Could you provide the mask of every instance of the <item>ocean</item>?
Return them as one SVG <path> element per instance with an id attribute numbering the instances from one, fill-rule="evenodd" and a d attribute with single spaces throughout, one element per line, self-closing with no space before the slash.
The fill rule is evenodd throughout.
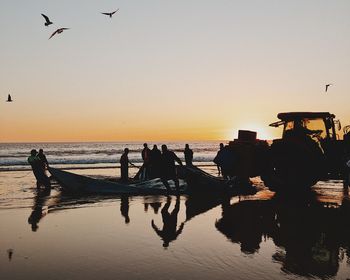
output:
<path id="1" fill-rule="evenodd" d="M 51 166 L 54 167 L 70 169 L 89 168 L 89 169 L 119 167 L 119 160 L 124 148 L 129 148 L 129 158 L 131 162 L 137 165 L 142 165 L 141 152 L 143 148 L 143 142 L 91 142 L 89 143 L 0 143 L 0 171 L 12 171 L 29 170 L 30 168 L 27 162 L 27 158 L 30 154 L 30 149 L 43 149 Z M 166 142 L 148 143 L 150 149 L 155 143 L 160 150 L 161 144 L 166 144 L 170 150 L 174 151 L 178 155 L 180 159 L 184 160 L 184 156 L 183 151 L 186 143 L 189 144 L 194 153 L 194 163 L 201 165 L 210 165 L 219 148 L 219 141 L 201 141 L 201 142 Z"/>

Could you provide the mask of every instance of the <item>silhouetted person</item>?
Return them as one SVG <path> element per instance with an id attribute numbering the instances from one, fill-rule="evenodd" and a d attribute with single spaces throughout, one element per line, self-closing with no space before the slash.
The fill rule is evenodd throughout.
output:
<path id="1" fill-rule="evenodd" d="M 187 144 L 186 143 L 184 152 L 185 162 L 187 166 L 192 166 L 193 164 L 192 165 L 193 157 L 193 150 L 189 148 L 189 144 Z"/>
<path id="2" fill-rule="evenodd" d="M 126 182 L 129 180 L 128 174 L 129 166 L 129 162 L 130 164 L 128 157 L 129 149 L 127 148 L 125 148 L 123 153 L 120 159 L 121 175 L 121 181 Z"/>
<path id="3" fill-rule="evenodd" d="M 152 150 L 150 152 L 149 164 L 150 170 L 150 177 L 151 179 L 155 178 L 159 178 L 161 175 L 161 152 L 158 148 L 157 145 L 154 145 Z"/>
<path id="4" fill-rule="evenodd" d="M 176 155 L 174 152 L 168 150 L 166 145 L 163 144 L 161 148 L 162 148 L 162 170 L 161 179 L 168 192 L 168 194 L 171 190 L 171 189 L 169 185 L 168 180 L 173 180 L 175 183 L 176 190 L 178 193 L 179 189 L 179 181 L 177 177 L 176 170 L 175 161 L 179 163 L 180 167 L 181 166 L 183 165 L 181 161 Z"/>
<path id="5" fill-rule="evenodd" d="M 214 162 L 217 166 L 218 172 L 218 176 L 223 175 L 221 176 L 226 177 L 226 173 L 225 175 L 223 174 L 221 158 L 222 158 L 222 153 L 224 149 L 224 144 L 222 143 L 220 143 L 219 147 L 219 151 L 218 151 L 216 156 L 213 161 L 214 161 Z"/>
<path id="6" fill-rule="evenodd" d="M 129 214 L 129 197 L 125 195 L 123 195 L 121 196 L 120 209 L 121 215 L 125 218 L 125 222 L 127 225 L 130 221 Z"/>
<path id="7" fill-rule="evenodd" d="M 143 162 L 144 175 L 143 178 L 145 180 L 149 179 L 150 159 L 150 153 L 151 151 L 148 147 L 147 143 L 144 143 L 144 148 L 141 153 L 144 164 Z"/>
<path id="8" fill-rule="evenodd" d="M 39 149 L 39 153 L 37 155 L 40 159 L 42 163 L 44 169 L 47 169 L 49 166 L 49 164 L 47 160 L 46 156 L 43 151 L 43 149 Z"/>
<path id="9" fill-rule="evenodd" d="M 31 149 L 31 154 L 28 158 L 28 163 L 31 165 L 33 173 L 37 181 L 37 185 L 38 189 L 41 185 L 44 185 L 46 187 L 50 187 L 50 181 L 46 174 L 45 173 L 41 159 L 38 157 L 37 152 L 34 148 L 32 151 Z"/>
<path id="10" fill-rule="evenodd" d="M 176 240 L 176 239 L 181 233 L 183 229 L 185 223 L 181 223 L 178 230 L 177 227 L 177 216 L 179 212 L 180 206 L 180 199 L 181 198 L 177 197 L 175 206 L 172 212 L 170 213 L 169 214 L 169 209 L 171 202 L 171 198 L 169 197 L 168 196 L 166 204 L 164 206 L 161 211 L 163 223 L 163 228 L 161 231 L 155 224 L 153 219 L 151 223 L 152 227 L 157 234 L 163 241 L 163 247 L 168 247 L 170 242 Z"/>

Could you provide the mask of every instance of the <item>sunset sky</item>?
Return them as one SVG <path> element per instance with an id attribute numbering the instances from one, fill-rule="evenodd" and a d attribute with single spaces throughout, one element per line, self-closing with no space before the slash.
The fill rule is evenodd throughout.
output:
<path id="1" fill-rule="evenodd" d="M 277 120 L 276 113 L 286 111 L 330 111 L 340 119 L 343 125 L 350 124 L 350 15 L 350 0 L 295 0 L 291 1 L 271 0 L 175 0 L 119 0 L 77 0 L 41 1 L 0 0 L 0 24 L 2 28 L 0 42 L 0 142 L 51 141 L 179 140 L 217 140 L 234 138 L 238 129 L 257 130 L 259 138 L 274 138 L 277 132 L 267 124 Z M 47 14 L 55 24 L 45 28 L 41 13 Z M 48 40 L 49 36 L 59 27 L 72 28 Z M 118 8 L 119 12 L 111 19 L 101 14 Z M 12 103 L 5 103 L 8 93 L 15 99 Z M 324 88 L 326 83 L 334 84 L 326 94 Z"/>

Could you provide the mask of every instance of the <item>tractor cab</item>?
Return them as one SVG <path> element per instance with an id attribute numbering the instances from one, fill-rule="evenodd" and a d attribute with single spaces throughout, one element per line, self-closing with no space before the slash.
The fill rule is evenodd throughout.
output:
<path id="1" fill-rule="evenodd" d="M 278 127 L 283 125 L 283 134 L 282 138 L 287 137 L 292 134 L 302 134 L 307 135 L 320 142 L 332 140 L 337 140 L 337 136 L 335 126 L 336 123 L 338 126 L 338 130 L 340 130 L 340 122 L 334 119 L 336 116 L 327 112 L 289 112 L 287 113 L 279 113 L 277 117 L 281 120 L 269 125 L 273 127 Z"/>

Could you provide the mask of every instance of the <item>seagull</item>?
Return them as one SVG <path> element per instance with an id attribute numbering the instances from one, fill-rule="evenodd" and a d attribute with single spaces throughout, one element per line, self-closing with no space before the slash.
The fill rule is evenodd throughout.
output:
<path id="1" fill-rule="evenodd" d="M 71 28 L 60 28 L 58 29 L 53 33 L 52 34 L 49 38 L 50 40 L 54 35 L 62 33 L 64 30 L 67 30 Z"/>
<path id="2" fill-rule="evenodd" d="M 109 16 L 111 19 L 113 15 L 118 11 L 119 11 L 119 8 L 113 12 L 107 13 L 102 13 L 104 12 L 100 13 L 103 14 Z"/>
<path id="3" fill-rule="evenodd" d="M 43 14 L 41 14 L 44 18 L 46 22 L 45 21 L 45 26 L 49 26 L 49 25 L 53 24 L 47 16 Z"/>
<path id="4" fill-rule="evenodd" d="M 8 94 L 8 98 L 6 102 L 13 102 L 13 101 L 10 94 Z"/>
<path id="5" fill-rule="evenodd" d="M 325 88 L 325 92 L 329 91 L 328 90 L 328 87 L 333 85 L 331 84 L 326 84 Z"/>

